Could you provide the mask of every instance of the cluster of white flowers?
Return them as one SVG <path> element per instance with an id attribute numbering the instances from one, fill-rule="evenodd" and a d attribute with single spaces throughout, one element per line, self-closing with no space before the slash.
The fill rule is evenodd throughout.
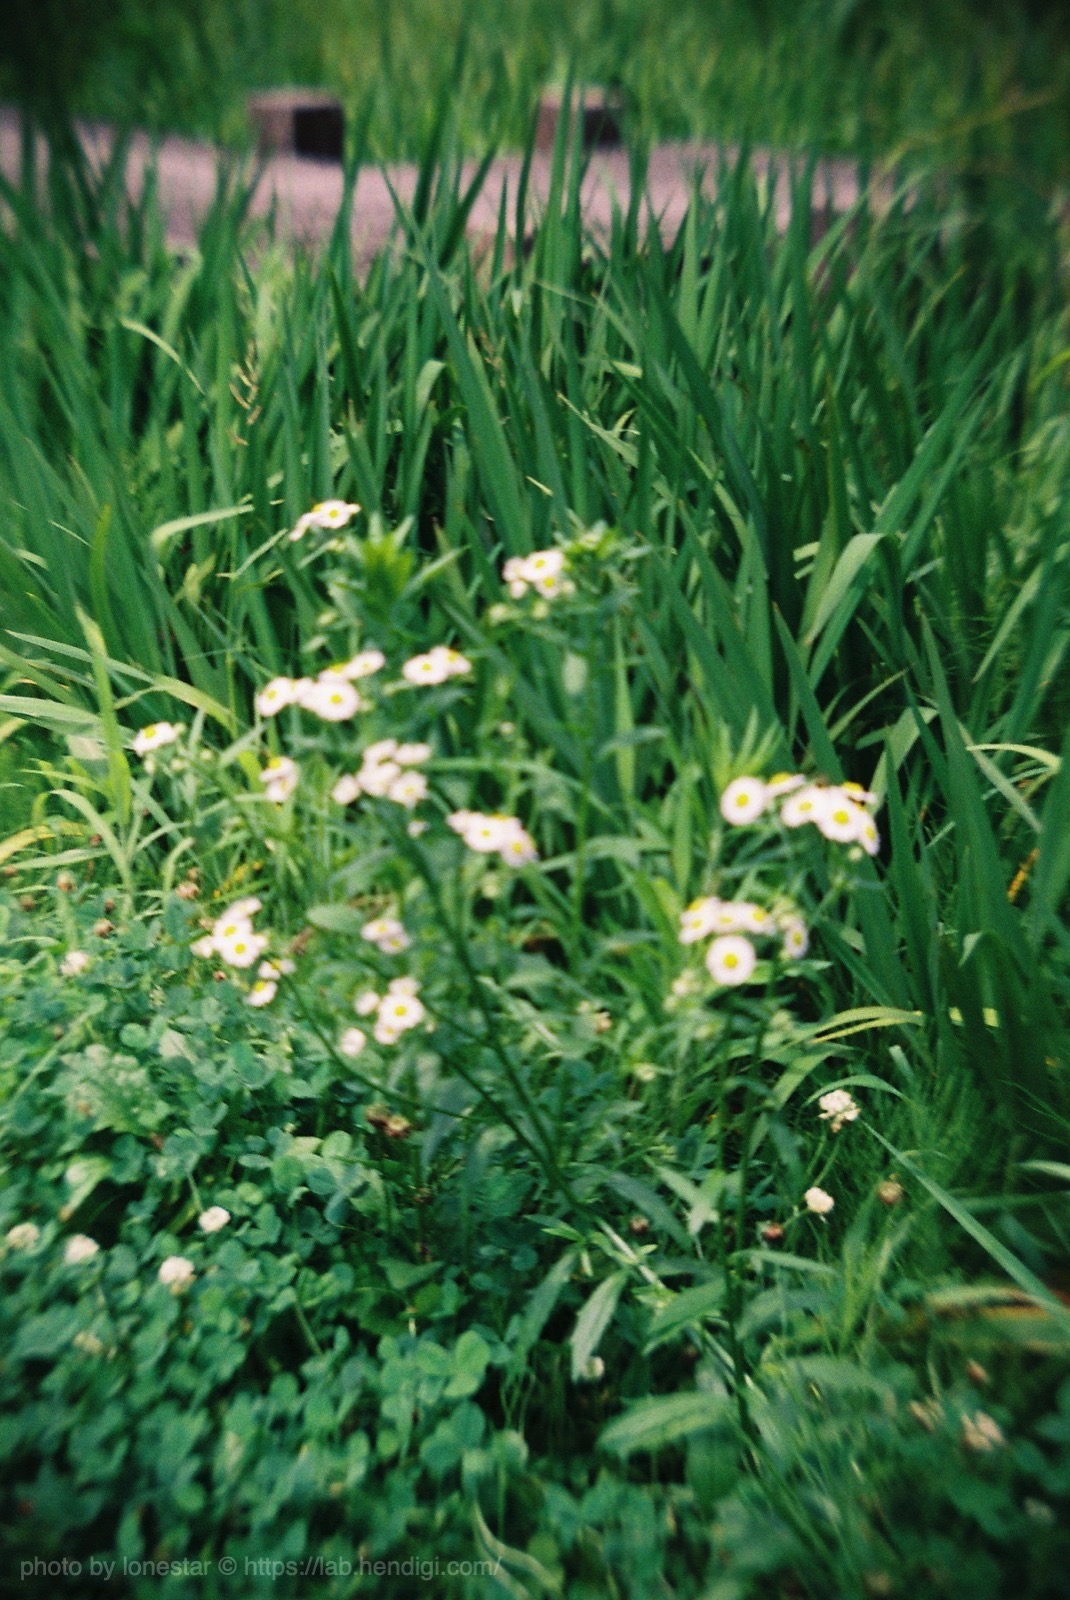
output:
<path id="1" fill-rule="evenodd" d="M 679 943 L 689 945 L 716 934 L 706 954 L 705 963 L 711 976 L 721 985 L 736 986 L 747 982 L 753 974 L 757 961 L 757 952 L 750 936 L 780 937 L 780 954 L 783 959 L 797 959 L 806 954 L 810 936 L 805 921 L 793 911 L 771 912 L 750 901 L 724 901 L 714 896 L 705 896 L 693 901 L 680 916 Z"/>
<path id="2" fill-rule="evenodd" d="M 90 1237 L 82 1234 L 74 1234 L 67 1240 L 64 1250 L 64 1262 L 68 1265 L 78 1265 L 83 1264 L 97 1255 L 100 1248 L 98 1243 Z"/>
<path id="3" fill-rule="evenodd" d="M 12 1226 L 5 1235 L 5 1242 L 10 1249 L 22 1251 L 33 1249 L 39 1241 L 40 1235 L 40 1230 L 37 1225 L 32 1222 L 24 1222 Z"/>
<path id="4" fill-rule="evenodd" d="M 256 707 L 261 716 L 273 716 L 289 705 L 296 705 L 315 714 L 325 721 L 343 721 L 368 708 L 368 704 L 354 687 L 346 673 L 348 663 L 339 668 L 324 669 L 315 679 L 307 677 L 296 679 L 276 676 L 256 696 Z"/>
<path id="5" fill-rule="evenodd" d="M 402 675 L 408 683 L 416 685 L 437 685 L 454 676 L 463 676 L 472 671 L 472 664 L 464 655 L 451 647 L 439 645 L 434 647 L 428 652 L 416 656 L 405 662 L 402 668 Z"/>
<path id="6" fill-rule="evenodd" d="M 567 559 L 563 550 L 551 548 L 537 551 L 526 557 L 512 557 L 506 561 L 502 570 L 502 577 L 514 599 L 522 598 L 531 586 L 543 599 L 551 599 L 562 594 L 573 593 L 576 586 L 566 577 Z"/>
<path id="7" fill-rule="evenodd" d="M 314 505 L 310 511 L 302 515 L 288 537 L 293 541 L 300 540 L 311 527 L 326 530 L 337 530 L 346 526 L 355 514 L 360 512 L 361 508 L 359 504 L 346 502 L 339 499 L 329 499 Z"/>
<path id="8" fill-rule="evenodd" d="M 394 954 L 402 952 L 410 946 L 411 940 L 402 923 L 396 918 L 384 915 L 370 920 L 361 930 L 361 937 L 373 944 L 384 954 Z"/>
<path id="9" fill-rule="evenodd" d="M 533 840 L 516 817 L 499 814 L 486 815 L 478 812 L 462 810 L 453 813 L 447 818 L 448 826 L 459 834 L 469 848 L 478 853 L 497 853 L 506 864 L 519 867 L 538 860 L 538 852 Z"/>
<path id="10" fill-rule="evenodd" d="M 287 957 L 263 960 L 258 968 L 257 977 L 246 996 L 246 1004 L 256 1008 L 262 1007 L 271 1003 L 277 994 L 279 977 L 291 974 L 295 971 L 295 963 Z"/>
<path id="11" fill-rule="evenodd" d="M 224 910 L 214 922 L 210 932 L 190 946 L 193 953 L 208 961 L 216 955 L 230 966 L 250 966 L 259 961 L 267 948 L 267 934 L 254 930 L 253 918 L 261 907 L 261 903 L 254 893 Z M 262 962 L 258 981 L 250 995 L 250 1005 L 266 1005 L 274 998 L 279 971 L 293 970 L 293 963 Z"/>
<path id="12" fill-rule="evenodd" d="M 819 1216 L 827 1216 L 834 1208 L 835 1200 L 827 1191 L 815 1186 L 808 1189 L 803 1196 L 804 1204 L 809 1211 Z"/>
<path id="13" fill-rule="evenodd" d="M 412 977 L 399 977 L 389 983 L 386 993 L 381 996 L 374 991 L 366 991 L 357 997 L 354 1007 L 360 1017 L 376 1015 L 372 1034 L 378 1043 L 388 1045 L 395 1044 L 402 1034 L 418 1026 L 425 1021 L 427 1011 L 418 997 L 419 983 Z M 365 1036 L 359 1028 L 352 1028 L 343 1035 L 340 1045 L 341 1052 L 348 1056 L 356 1056 L 364 1046 Z"/>
<path id="14" fill-rule="evenodd" d="M 219 1231 L 231 1221 L 231 1213 L 219 1204 L 209 1208 L 198 1217 L 198 1224 L 202 1231 L 209 1234 Z"/>
<path id="15" fill-rule="evenodd" d="M 832 1133 L 838 1133 L 844 1124 L 855 1120 L 860 1114 L 860 1109 L 848 1091 L 840 1089 L 829 1091 L 819 1097 L 820 1119 L 830 1121 Z"/>
<path id="16" fill-rule="evenodd" d="M 259 776 L 264 785 L 267 799 L 276 804 L 283 804 L 296 789 L 299 779 L 299 768 L 295 761 L 285 756 L 275 756 L 269 760 Z"/>
<path id="17" fill-rule="evenodd" d="M 182 731 L 182 725 L 176 725 L 169 722 L 162 722 L 144 726 L 132 739 L 132 749 L 136 755 L 145 756 L 151 752 L 177 741 Z"/>
<path id="18" fill-rule="evenodd" d="M 405 769 L 414 767 L 428 760 L 432 753 L 430 745 L 423 743 L 401 743 L 388 737 L 369 746 L 362 752 L 362 764 L 359 772 L 341 775 L 332 791 L 332 798 L 339 804 L 349 804 L 362 794 L 385 798 L 410 809 L 426 797 L 428 787 L 426 778 L 422 773 Z"/>
<path id="19" fill-rule="evenodd" d="M 749 824 L 770 811 L 779 802 L 779 819 L 783 826 L 794 829 L 808 823 L 813 824 L 826 838 L 842 843 L 856 845 L 873 857 L 880 849 L 880 836 L 869 808 L 876 805 L 878 797 L 852 781 L 837 785 L 812 783 L 800 774 L 777 774 L 767 782 L 755 777 L 740 777 L 729 783 L 721 795 L 720 810 L 725 820 L 734 825 Z"/>

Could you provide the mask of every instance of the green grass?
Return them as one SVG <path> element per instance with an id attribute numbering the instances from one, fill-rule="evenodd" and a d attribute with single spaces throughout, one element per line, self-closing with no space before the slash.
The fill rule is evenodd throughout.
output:
<path id="1" fill-rule="evenodd" d="M 1067 1485 L 1065 1283 L 1070 762 L 1067 758 L 1067 332 L 1056 229 L 1003 194 L 932 184 L 879 218 L 863 205 L 816 240 L 804 181 L 785 237 L 743 165 L 662 244 L 620 215 L 609 241 L 585 237 L 578 215 L 579 163 L 559 147 L 553 199 L 528 251 L 513 259 L 507 229 L 474 261 L 451 168 L 430 164 L 394 246 L 357 280 L 343 227 L 318 259 L 292 259 L 223 194 L 195 249 L 176 262 L 154 212 L 57 161 L 46 208 L 9 193 L 15 223 L 0 239 L 0 717 L 37 798 L 10 816 L 13 891 L 4 902 L 1 1230 L 34 1219 L 39 1246 L 5 1252 L 7 1540 L 20 1562 L 45 1549 L 271 1559 L 356 1549 L 501 1562 L 450 1593 L 704 1596 L 1057 1594 Z M 681 906 L 709 891 L 761 900 L 788 893 L 815 927 L 812 957 L 749 991 L 674 996 Z M 717 799 L 732 776 L 789 767 L 873 786 L 880 795 L 881 858 L 850 860 L 806 831 L 724 829 Z M 217 982 L 187 952 L 200 916 L 251 890 L 298 971 L 264 1012 L 244 1007 L 241 971 Z M 389 660 L 360 729 L 252 717 L 253 694 L 274 674 L 313 673 L 371 643 Z M 385 802 L 340 811 L 329 791 L 370 738 L 432 741 L 428 835 L 411 839 Z M 418 974 L 436 1033 L 349 1060 L 336 1047 L 356 993 L 402 971 Z M 516 812 L 537 838 L 542 864 L 514 876 L 463 850 L 441 818 L 458 807 Z M 503 591 L 504 560 L 566 546 L 578 592 L 541 611 Z M 471 678 L 430 691 L 401 688 L 399 664 L 444 639 L 471 657 Z M 337 494 L 364 510 L 338 535 L 284 537 L 313 502 Z M 414 938 L 407 966 L 380 959 L 359 928 L 396 907 Z M 264 803 L 259 771 L 270 752 L 298 759 L 302 783 L 281 809 Z M 130 751 L 132 730 L 165 718 L 188 726 L 150 770 Z M 831 1135 L 811 1097 L 846 1079 L 864 1116 Z M 193 1257 L 197 1284 L 181 1302 L 154 1280 L 160 1259 Z M 74 1229 L 106 1247 L 80 1280 L 57 1257 Z M 213 1201 L 232 1212 L 231 1231 L 206 1240 L 194 1220 Z M 813 1184 L 836 1191 L 827 1224 L 799 1210 Z M 976 1413 L 994 1415 L 1007 1442 L 971 1449 Z M 92 957 L 81 980 L 56 974 L 72 948 Z M 89 1363 L 73 1335 L 91 1333 L 112 1356 Z M 379 1102 L 410 1126 L 383 1132 Z"/>

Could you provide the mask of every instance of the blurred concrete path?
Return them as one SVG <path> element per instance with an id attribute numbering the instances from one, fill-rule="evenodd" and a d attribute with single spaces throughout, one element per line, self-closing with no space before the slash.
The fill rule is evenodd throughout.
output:
<path id="1" fill-rule="evenodd" d="M 220 160 L 239 172 L 256 173 L 251 160 L 222 153 L 211 145 L 169 136 L 155 142 L 138 133 L 130 141 L 127 169 L 127 191 L 138 197 L 153 165 L 169 242 L 179 248 L 195 242 L 199 224 L 215 198 Z M 251 207 L 252 216 L 263 216 L 275 208 L 279 236 L 310 245 L 327 239 L 336 221 L 344 190 L 340 166 L 290 155 L 277 155 L 261 162 Z M 715 194 L 720 163 L 735 152 L 715 144 L 681 143 L 656 146 L 649 156 L 643 205 L 644 220 L 656 220 L 666 238 L 680 225 L 696 183 L 709 195 Z M 405 204 L 415 195 L 418 167 L 400 163 L 360 170 L 352 209 L 352 236 L 355 260 L 365 265 L 389 239 L 397 218 L 391 188 Z M 593 233 L 609 232 L 614 206 L 626 210 L 631 196 L 628 152 L 609 148 L 592 152 L 582 188 L 583 213 Z M 510 222 L 522 166 L 520 155 L 506 155 L 492 162 L 469 217 L 468 234 L 486 238 L 496 232 L 503 191 L 507 189 Z M 847 160 L 818 162 L 813 187 L 813 206 L 827 216 L 848 210 L 860 195 L 857 169 Z M 785 229 L 790 215 L 792 172 L 802 172 L 805 161 L 757 149 L 749 159 L 757 177 L 774 184 L 778 227 Z M 0 172 L 17 181 L 20 169 L 20 130 L 16 112 L 0 108 Z M 529 175 L 528 212 L 533 219 L 544 209 L 550 189 L 552 157 L 536 151 Z M 103 161 L 113 144 L 109 129 L 86 125 L 79 131 L 92 161 Z M 890 201 L 892 184 L 882 181 L 869 187 L 872 201 L 880 209 Z M 471 160 L 462 167 L 462 184 L 472 181 L 479 164 Z"/>

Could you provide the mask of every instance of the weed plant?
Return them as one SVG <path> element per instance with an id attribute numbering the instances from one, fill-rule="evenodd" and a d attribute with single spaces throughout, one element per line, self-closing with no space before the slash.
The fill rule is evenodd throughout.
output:
<path id="1" fill-rule="evenodd" d="M 223 186 L 196 248 L 174 259 L 152 198 L 127 204 L 118 178 L 52 162 L 45 206 L 12 188 L 0 251 L 0 570 L 3 739 L 27 775 L 5 842 L 0 961 L 3 1519 L 11 1575 L 54 1593 L 48 1562 L 79 1561 L 81 1593 L 246 1595 L 266 1576 L 297 1594 L 413 1593 L 431 1561 L 438 1593 L 471 1596 L 1057 1595 L 1065 1566 L 1070 1437 L 1066 1292 L 1068 843 L 1066 330 L 1056 237 L 925 186 L 830 223 L 803 176 L 786 234 L 741 162 L 667 240 L 643 229 L 638 202 L 600 239 L 581 225 L 581 159 L 558 143 L 550 202 L 526 249 L 511 248 L 512 212 L 478 252 L 463 242 L 467 199 L 449 161 L 428 164 L 392 247 L 356 277 L 344 218 L 321 255 L 296 257 L 243 222 L 244 194 Z"/>

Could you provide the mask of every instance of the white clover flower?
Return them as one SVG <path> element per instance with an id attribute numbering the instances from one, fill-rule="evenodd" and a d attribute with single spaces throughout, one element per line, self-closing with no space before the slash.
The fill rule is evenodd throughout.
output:
<path id="1" fill-rule="evenodd" d="M 766 788 L 759 778 L 745 776 L 733 780 L 723 791 L 720 801 L 720 811 L 726 821 L 735 826 L 752 822 L 762 815 L 769 803 Z"/>
<path id="2" fill-rule="evenodd" d="M 871 820 L 863 808 L 845 795 L 841 788 L 831 788 L 826 791 L 825 803 L 815 825 L 826 838 L 837 842 L 852 843 L 858 841 L 863 825 Z"/>
<path id="3" fill-rule="evenodd" d="M 826 791 L 818 785 L 808 785 L 790 795 L 780 809 L 780 820 L 786 827 L 795 828 L 808 823 L 818 823 L 826 804 Z"/>
<path id="4" fill-rule="evenodd" d="M 775 799 L 792 793 L 806 785 L 806 779 L 802 774 L 781 773 L 774 774 L 766 783 L 765 787 L 767 799 Z"/>
<path id="5" fill-rule="evenodd" d="M 132 742 L 132 748 L 135 753 L 141 756 L 174 742 L 179 738 L 182 727 L 166 722 L 144 726 L 135 736 Z"/>
<path id="6" fill-rule="evenodd" d="M 739 935 L 730 934 L 715 939 L 707 952 L 705 960 L 706 967 L 714 981 L 724 986 L 735 986 L 747 982 L 753 973 L 757 959 L 754 947 L 749 940 Z"/>
<path id="7" fill-rule="evenodd" d="M 22 1251 L 34 1248 L 40 1239 L 40 1228 L 32 1222 L 24 1222 L 15 1225 L 8 1230 L 5 1236 L 5 1241 L 9 1248 Z"/>
<path id="8" fill-rule="evenodd" d="M 299 779 L 299 768 L 295 761 L 285 756 L 278 756 L 271 759 L 259 775 L 260 781 L 264 784 L 267 798 L 277 804 L 282 804 L 296 789 Z"/>
<path id="9" fill-rule="evenodd" d="M 809 950 L 809 932 L 805 921 L 799 917 L 789 917 L 780 924 L 783 937 L 781 948 L 782 959 L 801 959 Z"/>
<path id="10" fill-rule="evenodd" d="M 214 937 L 209 934 L 200 938 L 190 946 L 191 953 L 200 959 L 211 959 L 216 953 L 216 945 Z"/>
<path id="11" fill-rule="evenodd" d="M 162 1262 L 158 1270 L 158 1278 L 161 1283 L 171 1288 L 172 1293 L 182 1293 L 192 1282 L 195 1275 L 194 1265 L 188 1258 L 181 1256 L 170 1256 Z"/>
<path id="12" fill-rule="evenodd" d="M 430 744 L 423 742 L 412 742 L 401 744 L 396 746 L 393 752 L 393 758 L 400 766 L 412 766 L 421 764 L 429 759 L 432 754 L 432 748 Z"/>
<path id="13" fill-rule="evenodd" d="M 683 946 L 695 943 L 706 937 L 717 929 L 718 925 L 716 919 L 722 904 L 720 900 L 712 896 L 697 898 L 680 914 L 678 940 Z"/>
<path id="14" fill-rule="evenodd" d="M 332 674 L 350 680 L 357 680 L 375 674 L 385 666 L 386 658 L 382 651 L 372 648 L 361 651 L 346 661 L 333 666 L 330 670 Z"/>
<path id="15" fill-rule="evenodd" d="M 343 528 L 361 509 L 359 504 L 345 502 L 339 499 L 329 499 L 314 505 L 310 511 L 303 514 L 289 536 L 291 540 L 297 541 L 312 527 L 328 530 L 337 530 Z"/>
<path id="16" fill-rule="evenodd" d="M 328 721 L 341 721 L 349 719 L 366 706 L 358 692 L 347 679 L 324 672 L 303 695 L 301 701 L 303 708 Z"/>
<path id="17" fill-rule="evenodd" d="M 833 1197 L 824 1190 L 816 1186 L 808 1189 L 803 1196 L 803 1200 L 807 1209 L 816 1215 L 824 1216 L 831 1212 L 835 1204 Z"/>
<path id="18" fill-rule="evenodd" d="M 377 1010 L 381 998 L 377 992 L 369 990 L 364 992 L 357 996 L 354 1002 L 354 1010 L 358 1016 L 368 1016 Z"/>
<path id="19" fill-rule="evenodd" d="M 251 987 L 245 998 L 245 1003 L 250 1006 L 256 1008 L 264 1007 L 272 1002 L 276 996 L 278 988 L 277 982 L 270 979 L 258 978 Z"/>
<path id="20" fill-rule="evenodd" d="M 395 918 L 382 916 L 372 920 L 361 929 L 362 937 L 375 945 L 384 953 L 396 953 L 409 947 L 411 941 L 401 922 Z"/>
<path id="21" fill-rule="evenodd" d="M 838 1133 L 843 1125 L 856 1119 L 860 1114 L 860 1109 L 848 1091 L 840 1089 L 827 1092 L 819 1097 L 820 1119 L 830 1121 L 833 1134 Z"/>
<path id="22" fill-rule="evenodd" d="M 90 958 L 88 954 L 80 950 L 72 950 L 65 955 L 60 965 L 60 974 L 66 977 L 76 976 L 86 970 L 90 963 Z"/>
<path id="23" fill-rule="evenodd" d="M 355 774 L 343 774 L 336 782 L 331 791 L 331 798 L 337 803 L 343 805 L 349 805 L 359 797 L 362 791 L 360 777 Z"/>
<path id="24" fill-rule="evenodd" d="M 395 803 L 410 809 L 426 798 L 428 791 L 428 780 L 422 773 L 409 771 L 393 781 L 387 791 L 387 797 Z"/>
<path id="25" fill-rule="evenodd" d="M 230 937 L 216 937 L 215 947 L 222 960 L 229 965 L 242 969 L 252 966 L 259 960 L 268 944 L 268 937 L 255 933 L 250 926 Z"/>
<path id="26" fill-rule="evenodd" d="M 282 675 L 269 681 L 258 693 L 255 698 L 255 703 L 258 714 L 264 717 L 274 716 L 285 707 L 294 703 L 297 697 L 295 680 Z"/>
<path id="27" fill-rule="evenodd" d="M 593 1383 L 599 1381 L 605 1374 L 605 1361 L 601 1356 L 593 1355 L 586 1362 L 582 1370 L 578 1375 L 577 1381 Z"/>
<path id="28" fill-rule="evenodd" d="M 100 1248 L 98 1243 L 90 1237 L 82 1234 L 72 1235 L 67 1241 L 64 1250 L 64 1262 L 68 1265 L 78 1265 L 88 1261 L 98 1254 Z"/>
<path id="29" fill-rule="evenodd" d="M 341 1054 L 348 1058 L 355 1058 L 363 1051 L 366 1041 L 366 1035 L 362 1030 L 356 1027 L 352 1027 L 344 1031 L 339 1041 L 338 1049 Z"/>
<path id="30" fill-rule="evenodd" d="M 219 1231 L 231 1221 L 231 1213 L 219 1204 L 209 1208 L 198 1217 L 198 1224 L 202 1231 L 210 1234 Z"/>

